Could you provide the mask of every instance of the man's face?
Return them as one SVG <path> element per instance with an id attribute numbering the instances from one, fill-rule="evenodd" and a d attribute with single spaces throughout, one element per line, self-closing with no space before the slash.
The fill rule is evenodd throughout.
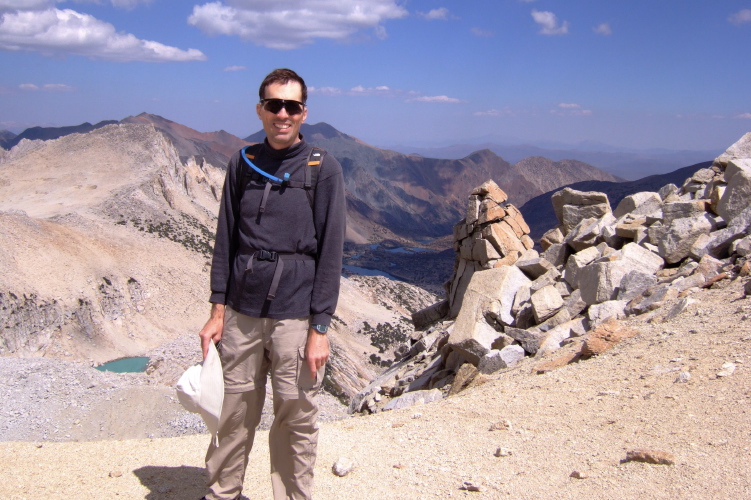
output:
<path id="1" fill-rule="evenodd" d="M 290 115 L 283 106 L 276 114 L 266 110 L 260 102 L 257 106 L 257 113 L 261 121 L 269 143 L 275 149 L 285 149 L 300 141 L 299 132 L 300 127 L 305 121 L 307 117 L 307 107 L 303 108 L 302 113 Z M 266 87 L 264 99 L 278 99 L 302 101 L 302 89 L 298 82 L 291 81 L 286 84 L 271 84 Z"/>

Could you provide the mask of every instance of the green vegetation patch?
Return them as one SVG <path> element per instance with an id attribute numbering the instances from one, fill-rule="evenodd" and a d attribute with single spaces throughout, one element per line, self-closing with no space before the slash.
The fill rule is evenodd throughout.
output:
<path id="1" fill-rule="evenodd" d="M 358 333 L 370 336 L 371 344 L 378 349 L 381 354 L 385 353 L 392 345 L 407 341 L 408 336 L 401 325 L 393 325 L 390 323 L 379 323 L 373 328 L 366 320 Z"/>
<path id="2" fill-rule="evenodd" d="M 180 213 L 181 222 L 170 218 L 160 221 L 156 221 L 149 219 L 143 219 L 133 218 L 129 221 L 134 228 L 180 244 L 187 249 L 201 254 L 207 257 L 211 257 L 213 250 L 212 244 L 214 240 L 214 233 L 197 219 L 189 215 Z M 126 221 L 120 221 L 115 224 L 121 225 L 125 225 Z"/>

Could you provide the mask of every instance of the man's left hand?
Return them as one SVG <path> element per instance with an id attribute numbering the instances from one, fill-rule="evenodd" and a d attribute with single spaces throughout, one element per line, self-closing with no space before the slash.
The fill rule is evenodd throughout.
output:
<path id="1" fill-rule="evenodd" d="M 316 380 L 318 369 L 322 368 L 328 359 L 330 354 L 328 336 L 325 334 L 321 334 L 312 328 L 310 328 L 309 331 L 305 351 L 305 356 L 312 378 Z"/>

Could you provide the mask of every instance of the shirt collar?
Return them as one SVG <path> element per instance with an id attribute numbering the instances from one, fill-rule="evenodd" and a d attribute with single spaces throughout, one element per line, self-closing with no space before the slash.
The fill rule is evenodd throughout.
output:
<path id="1" fill-rule="evenodd" d="M 300 141 L 285 149 L 276 149 L 270 146 L 267 139 L 264 140 L 264 147 L 269 157 L 276 160 L 282 160 L 296 156 L 307 147 L 307 145 L 302 134 L 299 134 Z"/>

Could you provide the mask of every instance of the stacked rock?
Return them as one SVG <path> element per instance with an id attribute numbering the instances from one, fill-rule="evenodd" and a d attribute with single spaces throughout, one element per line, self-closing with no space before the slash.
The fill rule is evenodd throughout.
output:
<path id="1" fill-rule="evenodd" d="M 490 180 L 473 190 L 469 197 L 466 217 L 453 227 L 454 249 L 458 253 L 453 277 L 448 286 L 449 316 L 454 317 L 458 314 L 465 290 L 474 272 L 485 269 L 491 269 L 514 264 L 525 250 L 533 248 L 534 242 L 529 236 L 530 230 L 519 210 L 511 204 L 504 204 L 509 197 L 494 181 Z"/>

